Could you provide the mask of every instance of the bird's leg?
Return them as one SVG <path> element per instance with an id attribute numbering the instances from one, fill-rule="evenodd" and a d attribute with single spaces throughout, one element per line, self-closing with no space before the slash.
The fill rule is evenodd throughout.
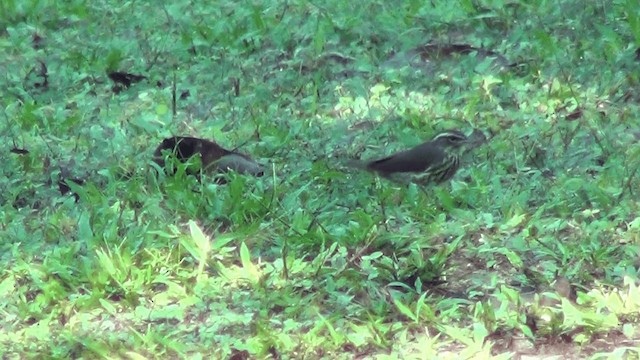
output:
<path id="1" fill-rule="evenodd" d="M 378 177 L 375 177 L 375 185 L 374 185 L 378 192 L 379 204 L 381 209 L 382 217 L 383 224 L 386 231 L 389 231 L 388 226 L 388 220 L 386 215 L 385 206 L 385 200 L 386 200 L 382 186 L 382 185 Z"/>
<path id="2" fill-rule="evenodd" d="M 424 188 L 426 187 L 420 186 L 417 187 L 420 189 L 427 199 L 429 199 L 429 195 L 427 191 L 428 190 Z"/>

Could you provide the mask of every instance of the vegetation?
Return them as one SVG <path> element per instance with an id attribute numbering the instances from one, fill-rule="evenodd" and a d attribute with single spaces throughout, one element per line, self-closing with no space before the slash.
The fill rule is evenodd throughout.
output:
<path id="1" fill-rule="evenodd" d="M 0 4 L 0 80 L 3 127 L 0 228 L 2 272 L 0 276 L 0 350 L 5 358 L 301 358 L 496 358 L 507 359 L 517 355 L 559 355 L 571 358 L 638 358 L 640 291 L 638 284 L 640 221 L 638 195 L 640 156 L 640 4 L 636 1 L 519 0 L 437 1 L 276 1 L 158 2 L 3 0 Z M 461 169 L 449 183 L 422 189 L 413 184 L 405 187 L 344 166 L 349 159 L 378 157 L 419 144 L 440 130 L 456 128 L 468 133 L 481 128 L 490 140 L 467 156 Z M 151 156 L 161 140 L 173 135 L 198 136 L 245 153 L 268 168 L 262 178 L 230 174 L 226 185 L 188 175 L 181 164 L 173 177 L 160 174 Z M 145 76 L 113 80 L 114 71 Z"/>

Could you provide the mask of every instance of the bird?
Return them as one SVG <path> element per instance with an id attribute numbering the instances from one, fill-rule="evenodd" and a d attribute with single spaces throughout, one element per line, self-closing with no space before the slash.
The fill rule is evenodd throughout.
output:
<path id="1" fill-rule="evenodd" d="M 412 182 L 418 185 L 440 184 L 452 178 L 460 167 L 460 158 L 465 151 L 478 146 L 487 139 L 481 131 L 476 130 L 468 137 L 462 132 L 458 130 L 446 130 L 437 134 L 429 141 L 414 147 L 383 158 L 365 161 L 356 160 L 348 162 L 349 166 L 358 168 L 373 172 L 387 179 L 402 183 Z"/>
<path id="2" fill-rule="evenodd" d="M 174 155 L 177 160 L 183 163 L 195 156 L 200 158 L 202 166 L 203 172 L 223 173 L 234 171 L 241 174 L 245 174 L 260 177 L 264 175 L 264 168 L 259 164 L 246 155 L 238 152 L 225 149 L 213 141 L 192 137 L 178 136 L 174 136 L 163 140 L 154 152 L 153 159 L 155 163 L 166 170 L 165 165 L 165 157 L 164 152 L 167 151 Z"/>

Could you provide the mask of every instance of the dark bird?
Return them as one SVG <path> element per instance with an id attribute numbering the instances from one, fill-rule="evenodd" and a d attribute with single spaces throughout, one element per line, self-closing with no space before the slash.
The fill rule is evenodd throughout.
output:
<path id="1" fill-rule="evenodd" d="M 399 152 L 381 159 L 369 161 L 353 161 L 349 163 L 350 166 L 364 169 L 376 173 L 385 178 L 402 183 L 413 182 L 420 185 L 437 184 L 451 179 L 459 168 L 461 155 L 466 151 L 476 147 L 486 140 L 484 134 L 478 130 L 474 131 L 469 137 L 457 130 L 448 130 L 439 133 L 430 140 L 411 149 Z"/>
<path id="2" fill-rule="evenodd" d="M 107 74 L 110 79 L 115 83 L 121 85 L 125 88 L 127 88 L 133 84 L 141 81 L 147 78 L 143 75 L 139 75 L 130 73 L 116 71 L 112 71 Z"/>
<path id="3" fill-rule="evenodd" d="M 165 156 L 163 152 L 167 151 L 175 156 L 177 160 L 183 163 L 195 156 L 199 156 L 202 166 L 203 172 L 212 173 L 224 173 L 230 171 L 251 175 L 259 177 L 264 175 L 264 168 L 246 155 L 241 153 L 225 149 L 213 141 L 191 137 L 174 136 L 174 137 L 164 139 L 154 152 L 154 160 L 160 167 L 165 168 Z"/>

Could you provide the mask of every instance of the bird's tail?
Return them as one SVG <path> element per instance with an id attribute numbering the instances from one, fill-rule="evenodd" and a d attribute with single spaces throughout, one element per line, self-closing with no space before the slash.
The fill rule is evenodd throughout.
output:
<path id="1" fill-rule="evenodd" d="M 368 163 L 366 161 L 354 159 L 350 159 L 343 162 L 343 165 L 347 167 L 364 170 L 367 170 L 367 165 Z"/>

